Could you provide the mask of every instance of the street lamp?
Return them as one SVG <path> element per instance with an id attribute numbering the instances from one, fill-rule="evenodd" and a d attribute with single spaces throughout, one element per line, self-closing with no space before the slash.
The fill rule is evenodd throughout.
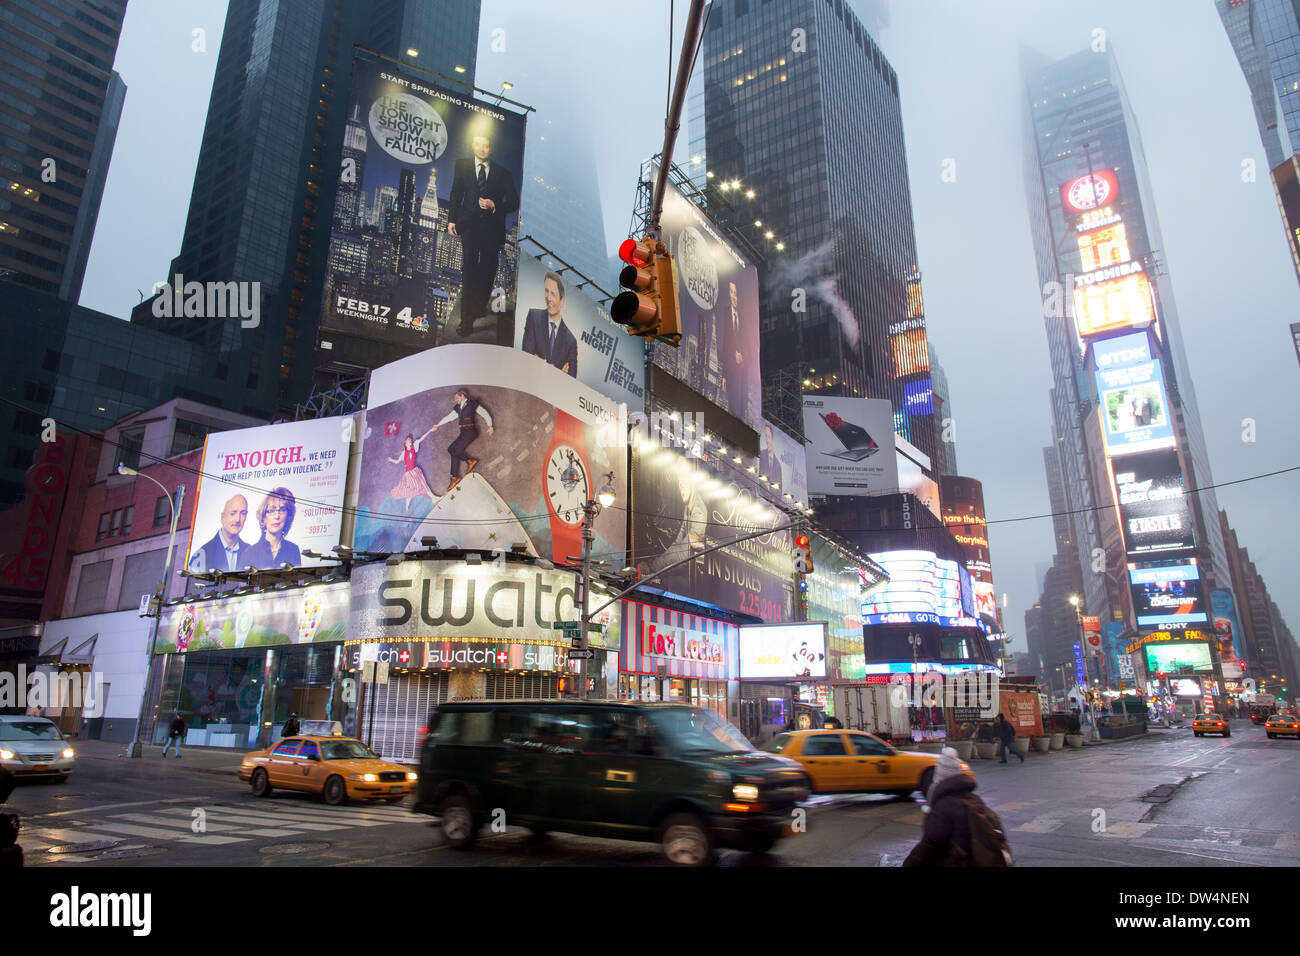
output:
<path id="1" fill-rule="evenodd" d="M 175 501 L 161 482 L 120 462 L 116 472 L 123 476 L 144 477 L 158 486 L 168 501 L 171 512 L 169 540 L 162 577 L 157 592 L 157 604 L 146 669 L 145 681 L 142 692 L 135 739 L 129 752 L 130 758 L 142 758 L 143 744 L 144 716 L 150 687 L 162 607 L 167 597 L 179 512 L 184 497 L 185 485 L 179 483 Z"/>
<path id="2" fill-rule="evenodd" d="M 594 521 L 603 509 L 612 505 L 616 499 L 616 492 L 613 486 L 614 472 L 604 474 L 604 483 L 597 493 L 596 501 L 589 497 L 583 506 L 584 514 L 583 530 L 581 631 L 579 647 L 585 651 L 588 647 L 588 632 L 590 621 L 591 552 L 594 542 Z M 580 672 L 579 699 L 587 699 L 587 660 L 584 655 L 580 664 Z"/>

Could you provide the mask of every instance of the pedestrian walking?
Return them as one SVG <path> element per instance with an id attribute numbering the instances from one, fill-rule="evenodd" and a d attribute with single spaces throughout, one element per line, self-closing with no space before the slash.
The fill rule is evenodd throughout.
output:
<path id="1" fill-rule="evenodd" d="M 1015 729 L 1010 722 L 1006 720 L 1002 713 L 997 713 L 994 728 L 1000 743 L 998 754 L 1001 763 L 1007 763 L 1006 755 L 1009 751 L 1019 757 L 1020 761 L 1024 762 L 1024 756 L 1014 749 L 1014 741 L 1016 736 Z"/>
<path id="2" fill-rule="evenodd" d="M 290 716 L 285 723 L 282 730 L 282 737 L 291 737 L 296 736 L 299 732 L 300 727 L 297 714 L 292 712 Z"/>
<path id="3" fill-rule="evenodd" d="M 178 712 L 175 714 L 169 730 L 169 739 L 163 748 L 162 757 L 166 758 L 168 749 L 175 743 L 175 755 L 177 759 L 181 759 L 181 740 L 187 730 L 187 725 Z"/>
<path id="4" fill-rule="evenodd" d="M 42 717 L 42 708 L 36 704 L 32 704 L 27 708 L 25 716 L 30 717 Z"/>
<path id="5" fill-rule="evenodd" d="M 957 866 L 1011 866 L 1012 860 L 1004 829 L 998 816 L 974 793 L 977 783 L 968 765 L 962 762 L 953 748 L 945 748 L 937 765 L 924 809 L 926 813 L 921 840 L 908 855 L 902 865 L 906 867 Z"/>

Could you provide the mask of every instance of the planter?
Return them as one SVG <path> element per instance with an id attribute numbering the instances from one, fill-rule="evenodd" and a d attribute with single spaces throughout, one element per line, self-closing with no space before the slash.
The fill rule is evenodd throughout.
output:
<path id="1" fill-rule="evenodd" d="M 1081 734 L 1067 734 L 1065 737 L 1065 743 L 1072 748 L 1082 748 L 1084 745 L 1084 736 Z"/>
<path id="2" fill-rule="evenodd" d="M 1050 735 L 1050 750 L 1062 750 L 1064 746 L 1065 736 L 1065 732 L 1055 732 Z"/>
<path id="3" fill-rule="evenodd" d="M 1051 735 L 1043 735 L 1030 738 L 1034 751 L 1042 753 L 1050 752 Z"/>
<path id="4" fill-rule="evenodd" d="M 1027 737 L 1016 737 L 1014 741 L 1014 747 L 1015 751 L 1023 756 L 1028 754 L 1030 745 L 1030 739 Z"/>
<path id="5" fill-rule="evenodd" d="M 968 739 L 952 741 L 950 745 L 956 750 L 959 758 L 964 761 L 968 761 L 971 759 L 974 746 L 974 741 Z"/>
<path id="6" fill-rule="evenodd" d="M 975 746 L 976 752 L 980 759 L 994 759 L 996 754 L 996 748 L 997 746 L 995 742 L 990 742 L 978 741 Z"/>
<path id="7" fill-rule="evenodd" d="M 925 753 L 940 754 L 945 745 L 944 741 L 924 741 L 919 744 L 918 751 Z"/>

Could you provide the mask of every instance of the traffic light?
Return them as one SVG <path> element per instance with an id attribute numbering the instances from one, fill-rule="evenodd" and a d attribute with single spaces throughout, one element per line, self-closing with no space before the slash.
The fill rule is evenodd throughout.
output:
<path id="1" fill-rule="evenodd" d="M 796 574 L 808 574 L 815 570 L 810 548 L 811 544 L 810 537 L 805 534 L 795 535 L 794 542 L 795 548 L 793 556 L 794 570 Z"/>
<path id="2" fill-rule="evenodd" d="M 620 274 L 619 280 L 624 289 L 612 302 L 610 315 L 615 322 L 628 326 L 629 334 L 655 338 L 677 347 L 681 337 L 681 326 L 678 305 L 678 286 L 674 260 L 663 242 L 651 236 L 645 236 L 640 239 L 626 239 L 620 246 L 619 257 L 627 264 Z"/>

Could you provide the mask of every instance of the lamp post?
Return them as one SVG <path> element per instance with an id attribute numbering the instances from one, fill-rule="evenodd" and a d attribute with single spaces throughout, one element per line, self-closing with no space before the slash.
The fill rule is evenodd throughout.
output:
<path id="1" fill-rule="evenodd" d="M 591 553 L 595 538 L 594 529 L 594 521 L 601 511 L 615 502 L 616 494 L 613 484 L 614 473 L 610 471 L 604 475 L 605 482 L 598 492 L 596 501 L 589 497 L 584 505 L 582 569 L 582 592 L 580 649 L 584 650 L 588 649 L 588 632 L 590 620 Z M 587 658 L 581 659 L 579 693 L 580 699 L 587 699 Z"/>
<path id="2" fill-rule="evenodd" d="M 179 511 L 183 503 L 185 488 L 184 484 L 178 484 L 175 501 L 163 485 L 155 479 L 119 462 L 117 471 L 121 476 L 144 477 L 158 486 L 168 501 L 171 512 L 169 540 L 162 577 L 159 584 L 152 632 L 135 738 L 129 753 L 130 758 L 141 758 L 143 747 L 143 723 L 154 663 L 154 655 L 161 617 L 161 609 L 166 599 L 170 581 L 170 576 Z"/>

